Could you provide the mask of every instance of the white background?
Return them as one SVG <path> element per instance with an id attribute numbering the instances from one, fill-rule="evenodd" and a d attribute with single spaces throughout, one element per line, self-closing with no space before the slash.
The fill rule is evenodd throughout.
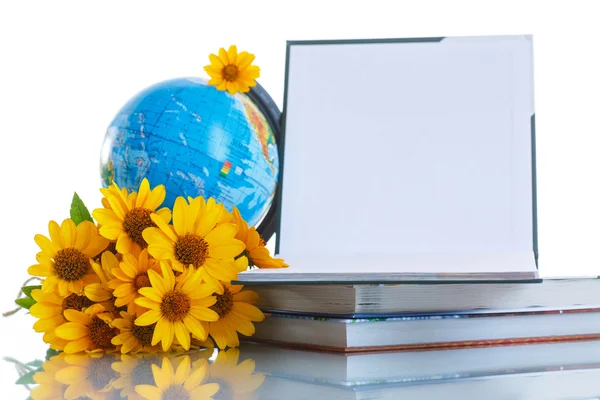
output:
<path id="1" fill-rule="evenodd" d="M 566 274 L 600 272 L 600 206 L 599 108 L 600 78 L 598 4 L 596 0 L 406 1 L 233 1 L 50 1 L 0 1 L 0 211 L 0 309 L 10 309 L 19 284 L 27 278 L 26 268 L 35 261 L 34 233 L 47 233 L 47 220 L 67 218 L 71 194 L 76 190 L 92 209 L 100 203 L 99 153 L 105 130 L 119 108 L 136 92 L 156 82 L 179 76 L 203 76 L 208 54 L 232 43 L 255 54 L 263 76 L 259 80 L 280 106 L 282 102 L 286 40 L 309 39 L 402 37 L 508 34 L 534 34 L 535 63 L 535 100 L 537 113 L 540 264 L 545 271 Z M 43 345 L 30 332 L 32 320 L 25 316 L 0 320 L 0 356 L 18 356 L 25 360 L 42 356 Z M 17 375 L 8 365 L 0 360 L 2 398 L 25 398 L 23 390 L 7 384 Z M 375 70 L 371 76 L 357 77 L 385 86 L 385 79 Z"/>

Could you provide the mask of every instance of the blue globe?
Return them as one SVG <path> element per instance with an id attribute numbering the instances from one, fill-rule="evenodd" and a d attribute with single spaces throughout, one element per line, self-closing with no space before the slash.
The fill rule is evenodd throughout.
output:
<path id="1" fill-rule="evenodd" d="M 102 182 L 105 187 L 113 182 L 130 190 L 137 190 L 142 180 L 147 177 L 152 187 L 161 184 L 166 185 L 167 197 L 163 206 L 172 207 L 177 196 L 195 196 L 213 197 L 231 210 L 232 205 L 238 207 L 242 216 L 251 225 L 257 225 L 265 216 L 272 204 L 279 174 L 279 164 L 277 147 L 273 130 L 265 116 L 251 98 L 241 93 L 234 95 L 217 90 L 202 79 L 192 78 L 180 78 L 159 83 L 139 93 L 121 108 L 108 128 L 101 154 L 101 168 Z"/>

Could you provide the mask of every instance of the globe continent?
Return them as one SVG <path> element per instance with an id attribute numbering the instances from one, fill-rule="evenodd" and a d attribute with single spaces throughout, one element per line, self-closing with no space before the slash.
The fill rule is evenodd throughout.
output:
<path id="1" fill-rule="evenodd" d="M 159 83 L 139 93 L 120 110 L 108 128 L 102 150 L 101 163 L 102 182 L 105 187 L 113 182 L 132 191 L 137 190 L 142 180 L 148 178 L 152 187 L 161 184 L 166 185 L 167 197 L 162 206 L 172 207 L 177 196 L 214 198 L 231 210 L 231 206 L 237 206 L 245 220 L 251 225 L 256 225 L 264 218 L 272 203 L 278 179 L 279 165 L 275 136 L 264 115 L 247 95 L 240 93 L 232 95 L 208 85 L 205 80 L 192 78 L 180 78 Z"/>

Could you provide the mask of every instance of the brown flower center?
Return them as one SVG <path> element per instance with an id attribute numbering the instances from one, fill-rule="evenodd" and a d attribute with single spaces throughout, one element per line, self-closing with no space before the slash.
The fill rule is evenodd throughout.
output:
<path id="1" fill-rule="evenodd" d="M 114 357 L 106 355 L 100 358 L 90 358 L 90 363 L 88 369 L 88 379 L 95 391 L 99 391 L 105 388 L 110 382 L 118 377 L 117 373 L 111 367 L 112 363 L 116 361 Z M 79 397 L 76 399 L 85 399 L 85 397 Z"/>
<path id="2" fill-rule="evenodd" d="M 140 289 L 144 287 L 151 287 L 151 283 L 149 278 L 147 272 L 143 272 L 135 276 L 133 283 L 136 290 Z"/>
<path id="3" fill-rule="evenodd" d="M 224 293 L 220 295 L 216 293 L 217 302 L 213 306 L 209 307 L 218 314 L 220 318 L 226 316 L 231 310 L 233 306 L 233 296 L 231 292 L 230 292 L 228 288 L 224 288 Z"/>
<path id="4" fill-rule="evenodd" d="M 131 387 L 136 387 L 134 386 L 144 384 L 149 385 L 156 385 L 152 370 L 152 365 L 156 365 L 160 367 L 162 362 L 162 357 L 154 356 L 144 356 L 143 358 L 139 358 L 131 374 Z"/>
<path id="5" fill-rule="evenodd" d="M 167 390 L 163 392 L 162 396 L 162 400 L 190 400 L 190 396 L 188 391 L 182 386 L 174 384 L 170 386 Z"/>
<path id="6" fill-rule="evenodd" d="M 154 332 L 156 323 L 148 326 L 140 326 L 134 325 L 132 329 L 132 335 L 144 346 L 150 346 Z"/>
<path id="7" fill-rule="evenodd" d="M 185 265 L 193 264 L 195 267 L 199 267 L 203 265 L 208 255 L 208 243 L 201 237 L 195 234 L 187 233 L 177 238 L 174 248 L 174 251 L 176 259 Z"/>
<path id="8" fill-rule="evenodd" d="M 69 309 L 80 311 L 92 305 L 94 303 L 85 296 L 80 296 L 74 293 L 64 298 L 62 304 L 63 311 Z"/>
<path id="9" fill-rule="evenodd" d="M 188 314 L 190 310 L 191 306 L 191 302 L 189 297 L 182 292 L 178 291 L 172 291 L 165 294 L 162 301 L 161 306 L 161 310 L 163 314 L 168 320 L 172 322 L 179 321 L 183 320 Z"/>
<path id="10" fill-rule="evenodd" d="M 90 325 L 88 325 L 89 335 L 92 343 L 93 349 L 101 349 L 105 350 L 115 348 L 110 341 L 118 334 L 118 330 L 115 328 L 111 328 L 108 324 L 98 317 L 94 316 Z"/>
<path id="11" fill-rule="evenodd" d="M 237 66 L 232 64 L 228 64 L 230 65 L 225 66 L 222 71 L 223 78 L 227 81 L 231 82 L 236 80 L 238 76 L 239 70 Z"/>
<path id="12" fill-rule="evenodd" d="M 54 259 L 54 273 L 61 279 L 70 282 L 79 280 L 88 272 L 90 265 L 89 258 L 79 250 L 74 248 L 66 248 L 58 251 Z"/>
<path id="13" fill-rule="evenodd" d="M 147 245 L 142 235 L 143 230 L 149 227 L 156 227 L 150 216 L 153 212 L 147 208 L 136 207 L 131 210 L 125 215 L 123 223 L 123 228 L 132 241 L 138 244 L 141 248 L 145 248 Z"/>

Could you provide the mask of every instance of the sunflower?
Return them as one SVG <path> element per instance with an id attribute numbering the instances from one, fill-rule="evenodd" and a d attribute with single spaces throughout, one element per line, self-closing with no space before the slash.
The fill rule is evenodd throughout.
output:
<path id="1" fill-rule="evenodd" d="M 156 213 L 164 223 L 168 223 L 171 218 L 169 208 L 163 208 L 157 211 L 156 210 L 162 203 L 167 195 L 164 185 L 157 185 L 152 191 L 146 178 L 140 184 L 139 192 L 128 194 L 126 190 L 122 190 L 113 182 L 113 188 L 100 189 L 110 207 L 100 208 L 93 211 L 93 217 L 101 225 L 100 234 L 110 240 L 116 240 L 116 250 L 122 254 L 130 253 L 133 248 L 143 249 L 147 246 L 142 235 L 143 230 L 148 227 L 156 226 L 150 218 L 151 214 Z"/>
<path id="2" fill-rule="evenodd" d="M 139 385 L 156 385 L 153 375 L 152 370 L 153 365 L 159 366 L 163 357 L 152 354 L 130 354 L 132 355 L 122 354 L 120 361 L 112 363 L 112 369 L 118 372 L 119 376 L 116 380 L 112 381 L 112 386 L 116 389 L 120 389 L 120 396 L 129 400 L 142 400 L 145 399 L 135 392 L 135 387 Z"/>
<path id="3" fill-rule="evenodd" d="M 85 295 L 90 299 L 96 302 L 104 302 L 110 300 L 113 296 L 113 290 L 109 285 L 109 281 L 114 278 L 112 271 L 113 269 L 118 268 L 119 262 L 116 256 L 109 251 L 104 251 L 100 259 L 100 264 L 94 261 L 91 264 L 94 271 L 101 282 L 86 285 L 84 290 Z"/>
<path id="4" fill-rule="evenodd" d="M 147 353 L 151 353 L 160 351 L 160 347 L 151 345 L 156 325 L 152 324 L 147 326 L 139 326 L 134 324 L 135 316 L 123 311 L 120 314 L 121 318 L 114 319 L 111 326 L 118 328 L 120 333 L 112 339 L 111 343 L 117 346 L 121 346 L 121 353 L 125 354 L 131 352 L 135 353 L 141 351 Z"/>
<path id="5" fill-rule="evenodd" d="M 33 375 L 33 379 L 38 385 L 31 390 L 30 394 L 31 400 L 50 400 L 63 399 L 68 386 L 56 380 L 55 374 L 62 369 L 68 366 L 64 359 L 64 353 L 52 357 L 43 363 L 42 367 L 42 371 L 37 372 Z"/>
<path id="6" fill-rule="evenodd" d="M 33 327 L 36 332 L 44 332 L 43 338 L 44 342 L 50 344 L 50 347 L 56 350 L 63 350 L 68 341 L 58 338 L 53 331 L 59 326 L 67 322 L 63 314 L 65 310 L 70 309 L 81 311 L 94 303 L 85 296 L 80 296 L 76 294 L 71 294 L 64 298 L 59 296 L 54 293 L 45 293 L 39 289 L 34 289 L 31 293 L 32 298 L 37 302 L 28 310 L 33 317 L 38 318 Z"/>
<path id="7" fill-rule="evenodd" d="M 236 348 L 219 351 L 215 361 L 209 366 L 209 381 L 219 383 L 220 389 L 215 399 L 240 400 L 249 400 L 255 398 L 255 392 L 263 383 L 266 377 L 262 374 L 257 374 L 253 373 L 255 369 L 255 361 L 251 359 L 247 359 L 238 364 L 240 354 L 240 350 Z"/>
<path id="8" fill-rule="evenodd" d="M 118 360 L 117 355 L 97 354 L 65 354 L 64 359 L 68 365 L 56 372 L 55 377 L 56 381 L 68 385 L 63 398 L 68 400 L 75 399 L 87 398 L 95 400 L 107 400 L 119 397 L 112 386 L 112 382 L 118 378 L 118 374 L 111 368 L 112 364 Z"/>
<path id="9" fill-rule="evenodd" d="M 285 263 L 283 259 L 271 257 L 269 250 L 265 246 L 265 242 L 264 241 L 254 227 L 248 228 L 248 224 L 241 216 L 239 210 L 235 207 L 233 207 L 233 221 L 238 227 L 236 238 L 245 243 L 246 247 L 245 251 L 243 254 L 248 257 L 250 267 L 251 266 L 256 266 L 260 268 L 282 268 L 290 266 Z"/>
<path id="10" fill-rule="evenodd" d="M 128 313 L 140 316 L 143 312 L 147 311 L 147 309 L 135 303 L 135 299 L 139 297 L 139 289 L 146 287 L 150 287 L 151 285 L 148 275 L 149 270 L 161 271 L 159 265 L 154 259 L 148 257 L 148 251 L 145 249 L 140 252 L 138 258 L 131 254 L 123 254 L 123 261 L 111 270 L 114 277 L 108 284 L 114 290 L 113 295 L 116 297 L 115 302 L 115 307 L 120 307 L 127 306 Z"/>
<path id="11" fill-rule="evenodd" d="M 246 336 L 252 336 L 255 332 L 255 328 L 252 322 L 259 322 L 264 320 L 264 314 L 254 305 L 259 299 L 258 295 L 253 291 L 248 290 L 242 291 L 243 285 L 231 285 L 223 282 L 224 288 L 223 294 L 216 294 L 217 302 L 210 308 L 219 314 L 219 320 L 212 322 L 202 322 L 205 328 L 221 350 L 227 347 L 239 347 L 239 341 L 238 332 Z"/>
<path id="12" fill-rule="evenodd" d="M 196 363 L 193 372 L 191 372 L 191 364 L 189 356 L 184 356 L 175 372 L 170 360 L 166 357 L 163 358 L 162 365 L 162 369 L 153 364 L 152 369 L 156 385 L 139 385 L 135 387 L 136 392 L 144 398 L 150 400 L 177 399 L 192 399 L 197 400 L 212 399 L 212 396 L 219 391 L 219 385 L 215 383 L 200 384 L 204 381 L 207 374 L 208 364 L 205 360 L 200 360 Z"/>
<path id="13" fill-rule="evenodd" d="M 253 54 L 243 51 L 238 54 L 236 45 L 231 45 L 227 51 L 223 48 L 219 49 L 218 55 L 210 54 L 209 57 L 211 64 L 204 67 L 205 70 L 211 78 L 208 83 L 214 86 L 219 90 L 226 90 L 232 95 L 238 92 L 248 92 L 250 88 L 256 85 L 256 80 L 260 75 L 260 70 L 258 66 L 251 65 L 255 58 Z"/>
<path id="14" fill-rule="evenodd" d="M 111 313 L 105 311 L 104 305 L 98 304 L 94 304 L 83 311 L 69 310 L 64 311 L 65 318 L 69 321 L 61 325 L 55 329 L 55 334 L 60 338 L 68 341 L 64 348 L 65 353 L 70 354 L 84 351 L 93 352 L 112 351 L 117 350 L 111 341 L 118 333 L 117 328 L 112 327 L 111 324 L 113 317 Z"/>
<path id="15" fill-rule="evenodd" d="M 170 261 L 173 269 L 180 272 L 190 265 L 200 269 L 203 280 L 215 284 L 219 290 L 223 289 L 219 281 L 229 282 L 237 277 L 237 272 L 233 264 L 234 257 L 240 254 L 245 247 L 242 242 L 234 238 L 237 231 L 237 225 L 230 223 L 217 224 L 222 218 L 223 209 L 219 207 L 203 208 L 204 200 L 194 199 L 189 203 L 182 197 L 178 197 L 175 202 L 173 210 L 173 226 L 167 224 L 156 215 L 150 216 L 158 227 L 147 228 L 143 233 L 143 237 L 149 245 L 148 252 L 159 261 Z"/>
<path id="16" fill-rule="evenodd" d="M 214 321 L 218 319 L 217 313 L 209 309 L 217 300 L 212 294 L 215 288 L 211 285 L 206 283 L 201 283 L 201 270 L 192 270 L 191 273 L 186 273 L 186 278 L 176 282 L 173 271 L 165 263 L 161 263 L 162 277 L 152 269 L 147 272 L 152 286 L 139 289 L 140 297 L 135 300 L 138 305 L 150 309 L 135 320 L 135 325 L 144 326 L 156 324 L 150 345 L 154 346 L 161 341 L 163 351 L 168 351 L 176 336 L 180 345 L 187 351 L 190 347 L 190 331 L 201 340 L 205 340 L 208 334 L 199 321 Z"/>
<path id="17" fill-rule="evenodd" d="M 94 257 L 107 247 L 108 241 L 99 235 L 96 226 L 92 223 L 87 221 L 81 222 L 77 227 L 71 219 L 65 219 L 60 227 L 55 221 L 50 221 L 49 226 L 50 239 L 38 233 L 34 238 L 41 250 L 36 257 L 39 264 L 32 265 L 28 269 L 29 274 L 46 278 L 42 284 L 42 292 L 47 293 L 55 292 L 64 297 L 72 293 L 81 295 L 85 285 L 99 281 L 91 267 L 90 259 Z"/>

